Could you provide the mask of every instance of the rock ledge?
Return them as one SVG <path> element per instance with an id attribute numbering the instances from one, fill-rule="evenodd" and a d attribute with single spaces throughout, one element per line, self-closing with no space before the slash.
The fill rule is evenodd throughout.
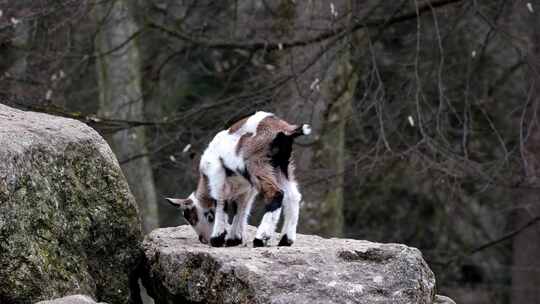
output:
<path id="1" fill-rule="evenodd" d="M 292 303 L 296 304 L 335 303 L 433 303 L 435 296 L 435 277 L 423 259 L 420 250 L 398 244 L 384 244 L 348 239 L 325 239 L 317 236 L 299 235 L 294 247 L 269 247 L 261 248 L 241 247 L 213 248 L 198 242 L 196 235 L 188 225 L 155 230 L 147 236 L 143 244 L 146 258 L 143 282 L 157 303 Z M 254 234 L 254 228 L 250 227 L 250 233 Z"/>

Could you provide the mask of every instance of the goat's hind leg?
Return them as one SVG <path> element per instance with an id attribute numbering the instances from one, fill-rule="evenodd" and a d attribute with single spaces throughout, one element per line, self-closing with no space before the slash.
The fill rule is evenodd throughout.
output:
<path id="1" fill-rule="evenodd" d="M 294 180 L 292 181 L 285 179 L 282 182 L 282 187 L 284 190 L 283 209 L 284 207 L 284 219 L 282 231 L 282 237 L 278 245 L 279 246 L 291 246 L 296 239 L 296 233 L 299 214 L 299 208 L 300 202 L 302 197 L 298 189 L 298 184 Z"/>
<path id="2" fill-rule="evenodd" d="M 283 191 L 279 188 L 273 168 L 269 165 L 265 165 L 251 170 L 250 172 L 254 172 L 258 189 L 260 189 L 262 193 L 266 203 L 265 207 L 266 211 L 258 228 L 253 244 L 254 247 L 261 247 L 266 246 L 268 242 L 273 236 L 280 217 L 283 198 Z"/>
<path id="3" fill-rule="evenodd" d="M 263 247 L 267 245 L 269 240 L 271 240 L 275 232 L 277 224 L 279 220 L 281 213 L 281 202 L 283 198 L 283 193 L 279 191 L 269 204 L 268 202 L 265 207 L 266 211 L 260 224 L 258 228 L 253 244 L 254 247 Z"/>
<path id="4" fill-rule="evenodd" d="M 254 189 L 250 191 L 241 195 L 237 201 L 237 211 L 233 218 L 231 228 L 229 232 L 226 237 L 226 241 L 225 246 L 235 246 L 240 245 L 245 242 L 246 238 L 246 230 L 248 218 L 251 210 L 252 204 L 258 192 Z"/>

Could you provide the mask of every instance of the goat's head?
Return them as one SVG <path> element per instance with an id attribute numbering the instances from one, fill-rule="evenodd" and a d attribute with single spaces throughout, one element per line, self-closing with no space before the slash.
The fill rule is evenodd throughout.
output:
<path id="1" fill-rule="evenodd" d="M 214 224 L 215 212 L 214 208 L 203 208 L 193 192 L 187 199 L 166 198 L 167 201 L 174 206 L 182 210 L 183 216 L 187 220 L 198 235 L 200 242 L 206 244 L 209 242 L 213 227 Z"/>

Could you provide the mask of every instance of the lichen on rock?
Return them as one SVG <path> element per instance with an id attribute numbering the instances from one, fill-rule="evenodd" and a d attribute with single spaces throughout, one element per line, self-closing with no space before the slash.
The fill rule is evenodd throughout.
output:
<path id="1" fill-rule="evenodd" d="M 25 112 L 0 105 L 0 221 L 0 303 L 33 303 L 41 300 L 60 297 L 67 294 L 82 293 L 110 303 L 127 303 L 130 296 L 129 282 L 141 257 L 140 243 L 142 236 L 136 204 L 115 158 L 105 141 L 92 129 L 78 121 L 31 112 Z"/>

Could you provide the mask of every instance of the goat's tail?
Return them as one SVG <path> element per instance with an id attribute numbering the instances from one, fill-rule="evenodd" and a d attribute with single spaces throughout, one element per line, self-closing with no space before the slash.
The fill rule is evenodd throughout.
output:
<path id="1" fill-rule="evenodd" d="M 290 135 L 293 137 L 297 137 L 305 135 L 310 135 L 312 131 L 311 126 L 308 124 L 302 124 L 302 126 L 296 128 L 292 134 Z"/>

